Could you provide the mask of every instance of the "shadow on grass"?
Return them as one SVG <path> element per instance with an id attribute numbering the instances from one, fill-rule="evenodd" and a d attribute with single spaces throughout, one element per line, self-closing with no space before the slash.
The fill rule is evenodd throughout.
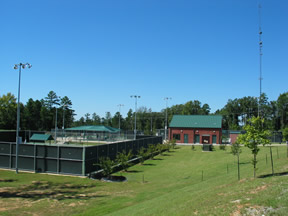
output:
<path id="1" fill-rule="evenodd" d="M 165 153 L 163 154 L 161 155 L 163 156 L 173 156 L 170 154 Z"/>
<path id="2" fill-rule="evenodd" d="M 141 165 L 148 166 L 157 166 L 154 164 L 149 163 L 145 163 Z"/>
<path id="3" fill-rule="evenodd" d="M 36 181 L 31 184 L 22 186 L 17 188 L 13 188 L 9 187 L 0 189 L 0 198 L 25 198 L 33 200 L 37 200 L 47 198 L 56 200 L 61 201 L 59 200 L 76 199 L 87 200 L 93 198 L 99 197 L 103 197 L 103 195 L 96 195 L 92 193 L 88 193 L 83 191 L 82 190 L 94 187 L 95 186 L 82 185 L 62 184 L 58 184 L 47 182 Z"/>
<path id="4" fill-rule="evenodd" d="M 0 179 L 0 182 L 14 182 L 18 180 L 12 179 Z"/>
<path id="5" fill-rule="evenodd" d="M 258 176 L 258 178 L 265 178 L 275 176 L 283 176 L 288 175 L 288 172 L 281 172 L 279 173 L 274 173 L 274 176 L 273 174 L 269 174 L 263 175 Z"/>
<path id="6" fill-rule="evenodd" d="M 139 173 L 144 171 L 134 170 L 129 170 L 125 172 L 130 173 Z"/>
<path id="7" fill-rule="evenodd" d="M 251 164 L 251 162 L 239 162 L 240 165 L 249 164 Z M 236 164 L 238 163 L 236 162 L 235 162 Z"/>
<path id="8" fill-rule="evenodd" d="M 151 160 L 164 160 L 161 158 L 154 158 Z"/>

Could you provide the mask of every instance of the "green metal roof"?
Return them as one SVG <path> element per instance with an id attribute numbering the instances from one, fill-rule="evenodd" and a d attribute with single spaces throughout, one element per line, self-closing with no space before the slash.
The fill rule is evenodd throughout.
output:
<path id="1" fill-rule="evenodd" d="M 47 134 L 33 134 L 30 139 L 30 141 L 44 141 L 53 140 L 53 137 L 51 135 Z"/>
<path id="2" fill-rule="evenodd" d="M 192 128 L 222 128 L 222 116 L 220 115 L 174 115 L 170 123 L 169 127 L 173 127 Z"/>
<path id="3" fill-rule="evenodd" d="M 89 131 L 102 132 L 106 132 L 115 133 L 119 132 L 119 129 L 108 126 L 97 126 L 93 125 L 91 126 L 82 126 L 70 128 L 64 129 L 67 131 Z"/>

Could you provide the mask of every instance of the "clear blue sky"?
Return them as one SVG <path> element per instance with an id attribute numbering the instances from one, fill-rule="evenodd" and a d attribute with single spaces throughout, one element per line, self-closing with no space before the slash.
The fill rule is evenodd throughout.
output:
<path id="1" fill-rule="evenodd" d="M 144 106 L 158 112 L 165 107 L 164 97 L 173 97 L 168 106 L 184 103 L 190 100 L 197 100 L 210 105 L 212 112 L 223 107 L 229 99 L 251 96 L 259 96 L 258 0 L 115 0 L 40 0 L 7 0 L 0 3 L 1 36 L 0 45 L 0 95 L 11 92 L 17 97 L 18 79 L 18 72 L 13 69 L 14 63 L 29 62 L 34 66 L 30 69 L 25 69 L 22 74 L 21 85 L 21 102 L 26 103 L 30 97 L 34 100 L 44 98 L 51 89 L 61 96 L 68 96 L 72 101 L 78 119 L 86 113 L 96 113 L 103 117 L 107 110 L 113 114 L 119 110 L 117 104 L 125 104 L 121 111 L 124 116 L 131 107 L 134 111 L 134 101 L 129 95 L 141 95 L 138 106 Z M 287 91 L 288 74 L 288 0 L 262 0 L 263 60 L 263 90 L 271 100 L 276 100 L 280 93 Z"/>

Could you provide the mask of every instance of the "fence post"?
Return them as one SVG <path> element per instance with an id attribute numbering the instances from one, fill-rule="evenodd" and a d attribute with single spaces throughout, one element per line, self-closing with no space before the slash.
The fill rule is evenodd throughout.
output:
<path id="1" fill-rule="evenodd" d="M 271 161 L 272 171 L 272 175 L 274 175 L 273 159 L 272 150 L 271 146 L 270 145 L 270 151 Z"/>
<path id="2" fill-rule="evenodd" d="M 36 174 L 36 145 L 34 142 L 34 171 Z"/>
<path id="3" fill-rule="evenodd" d="M 204 174 L 202 169 L 202 182 L 204 179 Z"/>
<path id="4" fill-rule="evenodd" d="M 85 167 L 86 169 L 85 163 L 86 159 L 85 154 L 86 156 L 86 147 L 83 146 L 82 149 L 82 175 L 85 176 L 86 172 Z"/>
<path id="5" fill-rule="evenodd" d="M 10 163 L 9 164 L 11 169 L 12 167 L 12 152 L 13 154 L 12 149 L 12 143 L 10 141 Z"/>
<path id="6" fill-rule="evenodd" d="M 277 157 L 279 160 L 279 155 L 278 148 L 277 146 Z"/>
<path id="7" fill-rule="evenodd" d="M 60 158 L 59 160 L 60 154 L 60 149 L 58 148 L 60 148 L 58 144 L 57 147 L 57 173 L 59 173 L 59 168 Z"/>

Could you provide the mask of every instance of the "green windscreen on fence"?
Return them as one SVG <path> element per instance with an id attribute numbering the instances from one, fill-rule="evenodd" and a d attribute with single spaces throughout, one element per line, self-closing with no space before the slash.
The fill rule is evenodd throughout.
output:
<path id="1" fill-rule="evenodd" d="M 126 151 L 127 154 L 131 149 L 133 155 L 137 155 L 142 146 L 147 148 L 149 143 L 155 145 L 162 142 L 162 137 L 138 137 L 140 139 L 114 143 L 92 146 L 78 146 L 56 145 L 35 143 L 35 144 L 28 143 L 19 145 L 18 164 L 18 168 L 21 170 L 27 170 L 37 172 L 42 172 L 78 175 L 86 175 L 92 172 L 94 172 L 100 169 L 99 164 L 99 159 L 102 158 L 108 157 L 113 160 L 119 152 Z M 15 169 L 16 153 L 16 144 L 12 142 L 0 142 L 0 167 L 11 169 Z"/>

